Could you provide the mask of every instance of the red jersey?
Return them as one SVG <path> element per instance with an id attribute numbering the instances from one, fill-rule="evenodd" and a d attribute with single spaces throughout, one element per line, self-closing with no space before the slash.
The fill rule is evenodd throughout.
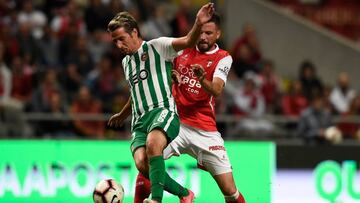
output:
<path id="1" fill-rule="evenodd" d="M 198 79 L 192 71 L 190 65 L 195 64 L 200 64 L 204 69 L 206 73 L 206 80 L 212 81 L 215 76 L 221 79 L 226 83 L 228 73 L 231 67 L 232 59 L 227 51 L 219 49 L 217 45 L 214 50 L 204 53 L 199 52 L 196 48 L 189 48 L 184 50 L 174 61 L 174 68 L 180 75 L 180 84 L 173 84 L 172 90 L 176 103 L 178 112 L 181 122 L 195 128 L 207 131 L 217 131 L 215 116 L 215 98 L 207 93 L 202 87 Z"/>

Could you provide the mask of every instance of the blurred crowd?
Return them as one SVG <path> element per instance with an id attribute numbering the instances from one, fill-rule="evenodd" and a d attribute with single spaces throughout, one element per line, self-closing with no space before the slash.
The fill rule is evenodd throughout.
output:
<path id="1" fill-rule="evenodd" d="M 56 135 L 77 136 L 92 138 L 103 138 L 109 135 L 104 121 L 89 121 L 73 119 L 72 123 L 64 119 L 57 120 L 44 118 L 44 121 L 32 122 L 28 130 L 24 129 L 27 125 L 24 113 L 42 112 L 47 113 L 54 118 L 62 114 L 93 114 L 114 113 L 119 111 L 128 99 L 128 87 L 123 75 L 121 61 L 123 57 L 113 44 L 107 30 L 107 25 L 114 15 L 121 11 L 128 11 L 138 20 L 142 35 L 146 40 L 162 36 L 183 36 L 191 29 L 197 8 L 191 0 L 183 0 L 177 3 L 164 0 L 153 1 L 141 0 L 136 1 L 120 0 L 0 0 L 0 135 L 15 137 L 25 134 L 41 136 L 47 135 L 52 136 Z"/>
<path id="2" fill-rule="evenodd" d="M 360 134 L 360 120 L 355 116 L 360 116 L 360 96 L 354 87 L 352 87 L 349 75 L 345 72 L 340 72 L 335 86 L 324 84 L 320 75 L 318 75 L 316 65 L 311 61 L 305 60 L 298 66 L 298 75 L 291 78 L 287 78 L 276 72 L 276 65 L 272 60 L 262 58 L 261 46 L 257 37 L 255 28 L 250 24 L 244 25 L 242 35 L 236 40 L 231 50 L 234 61 L 230 77 L 226 87 L 226 92 L 228 95 L 228 113 L 245 117 L 237 124 L 236 129 L 239 135 L 248 132 L 256 135 L 271 135 L 279 127 L 264 117 L 268 114 L 273 115 L 282 115 L 289 119 L 294 117 L 295 123 L 288 122 L 283 127 L 293 130 L 295 136 L 303 137 L 307 142 L 324 143 L 331 142 L 335 137 L 326 129 L 336 128 L 338 133 L 344 138 L 359 138 Z M 340 118 L 335 122 L 334 117 Z M 290 134 L 287 130 L 285 134 Z"/>
<path id="3" fill-rule="evenodd" d="M 355 41 L 360 42 L 360 20 L 359 15 L 360 5 L 360 1 L 356 0 L 312 0 L 308 1 L 292 0 L 270 0 L 280 5 L 285 7 L 291 11 L 308 19 L 315 23 L 333 31 L 347 38 Z"/>
<path id="4" fill-rule="evenodd" d="M 79 137 L 95 139 L 125 137 L 129 134 L 126 128 L 115 129 L 108 129 L 104 120 L 60 119 L 60 115 L 93 114 L 111 114 L 119 111 L 126 102 L 129 95 L 121 64 L 122 55 L 113 45 L 106 29 L 108 21 L 117 13 L 124 10 L 129 11 L 139 22 L 142 35 L 146 40 L 162 36 L 183 36 L 188 32 L 192 25 L 197 9 L 190 0 L 183 0 L 176 3 L 164 0 L 153 1 L 143 0 L 132 1 L 126 0 L 47 0 L 30 1 L 0 0 L 0 137 Z M 316 64 L 306 60 L 298 66 L 299 74 L 293 78 L 284 78 L 276 72 L 276 64 L 269 59 L 264 59 L 255 28 L 250 24 L 246 24 L 240 37 L 233 43 L 233 47 L 222 47 L 231 53 L 234 60 L 224 95 L 218 99 L 217 110 L 219 114 L 236 115 L 242 118 L 234 127 L 220 125 L 226 136 L 245 134 L 271 134 L 277 130 L 279 126 L 264 118 L 265 114 L 280 115 L 296 119 L 297 122 L 282 126 L 309 140 L 322 140 L 328 127 L 337 126 L 345 137 L 352 138 L 357 136 L 360 123 L 344 122 L 333 123 L 332 115 L 346 117 L 360 114 L 360 97 L 352 87 L 347 73 L 340 73 L 335 87 L 324 84 L 316 72 Z M 59 120 L 49 119 L 30 121 L 26 120 L 23 114 L 41 112 Z"/>

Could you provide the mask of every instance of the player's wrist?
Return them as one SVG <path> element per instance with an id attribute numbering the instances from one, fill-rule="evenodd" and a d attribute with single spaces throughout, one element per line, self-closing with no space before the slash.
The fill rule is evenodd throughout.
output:
<path id="1" fill-rule="evenodd" d="M 202 82 L 204 81 L 205 77 L 205 75 L 202 75 L 198 77 L 199 81 Z"/>
<path id="2" fill-rule="evenodd" d="M 201 20 L 199 20 L 198 16 L 195 21 L 195 26 L 201 27 L 204 23 L 201 22 Z"/>

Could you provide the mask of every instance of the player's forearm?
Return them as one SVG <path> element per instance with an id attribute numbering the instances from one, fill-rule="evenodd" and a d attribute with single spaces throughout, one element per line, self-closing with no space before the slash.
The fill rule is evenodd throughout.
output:
<path id="1" fill-rule="evenodd" d="M 186 48 L 195 46 L 198 39 L 200 35 L 202 24 L 197 18 L 192 28 L 189 32 L 186 37 L 187 37 L 187 46 Z"/>
<path id="2" fill-rule="evenodd" d="M 218 88 L 217 86 L 212 83 L 214 82 L 208 81 L 208 80 L 204 78 L 205 79 L 200 80 L 200 83 L 202 87 L 205 91 L 206 92 L 211 95 L 217 97 L 221 94 L 222 90 L 222 88 Z"/>
<path id="3" fill-rule="evenodd" d="M 180 51 L 187 48 L 195 46 L 196 43 L 198 38 L 199 38 L 202 24 L 201 23 L 199 20 L 196 20 L 192 28 L 186 36 L 179 38 L 174 39 L 172 44 L 175 51 Z"/>
<path id="4" fill-rule="evenodd" d="M 125 118 L 129 117 L 131 113 L 131 97 L 130 97 L 127 102 L 124 106 L 120 112 L 120 115 Z"/>

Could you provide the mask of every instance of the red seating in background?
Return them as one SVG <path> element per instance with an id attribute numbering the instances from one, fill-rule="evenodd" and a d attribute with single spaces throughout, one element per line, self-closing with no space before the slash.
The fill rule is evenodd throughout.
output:
<path id="1" fill-rule="evenodd" d="M 319 3 L 300 3 L 300 1 L 282 0 L 271 0 L 274 2 L 291 10 L 295 13 L 304 17 L 312 21 L 337 33 L 347 38 L 355 41 L 360 39 L 360 1 L 354 0 L 333 0 L 319 1 Z"/>

